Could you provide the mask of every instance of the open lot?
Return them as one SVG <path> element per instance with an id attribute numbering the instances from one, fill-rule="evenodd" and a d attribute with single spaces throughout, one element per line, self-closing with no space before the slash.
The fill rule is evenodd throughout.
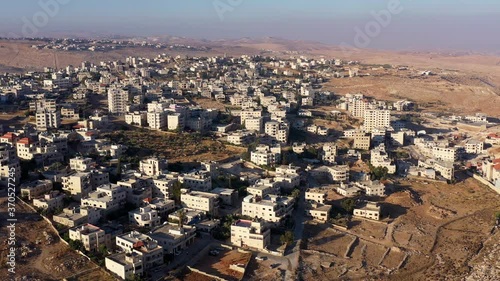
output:
<path id="1" fill-rule="evenodd" d="M 199 261 L 192 267 L 208 274 L 218 276 L 227 280 L 241 280 L 244 274 L 240 272 L 230 269 L 230 265 L 247 265 L 253 255 L 250 253 L 242 253 L 236 250 L 229 250 L 221 250 L 216 256 L 208 255 L 204 258 Z"/>

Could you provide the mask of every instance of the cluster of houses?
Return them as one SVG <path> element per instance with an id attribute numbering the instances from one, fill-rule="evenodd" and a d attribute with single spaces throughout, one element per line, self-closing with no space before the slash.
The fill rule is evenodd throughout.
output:
<path id="1" fill-rule="evenodd" d="M 348 72 L 350 77 L 360 76 L 356 63 L 345 63 L 340 60 L 297 58 L 284 59 L 258 56 L 224 57 L 173 57 L 162 54 L 154 58 L 129 57 L 122 61 L 102 62 L 98 64 L 83 62 L 81 66 L 15 75 L 11 74 L 0 76 L 0 102 L 22 100 L 35 121 L 20 127 L 0 126 L 0 186 L 6 186 L 10 178 L 14 178 L 22 198 L 29 200 L 34 207 L 51 214 L 54 222 L 67 227 L 69 240 L 81 241 L 86 251 L 93 252 L 107 250 L 105 267 L 122 279 L 143 274 L 162 264 L 165 255 L 179 255 L 195 241 L 198 233 L 212 233 L 220 224 L 219 219 L 226 208 L 240 209 L 241 218 L 230 226 L 230 241 L 234 246 L 266 251 L 271 244 L 271 230 L 289 220 L 301 198 L 305 199 L 304 215 L 323 223 L 330 219 L 333 204 L 328 199 L 329 192 L 334 192 L 344 198 L 355 197 L 362 193 L 368 201 L 356 202 L 353 216 L 375 220 L 382 220 L 382 206 L 379 199 L 387 195 L 386 181 L 372 178 L 368 172 L 353 171 L 354 166 L 366 159 L 373 170 L 381 169 L 388 175 L 412 176 L 453 181 L 455 172 L 463 158 L 484 156 L 474 162 L 480 176 L 494 185 L 500 186 L 500 161 L 485 156 L 486 145 L 500 145 L 500 135 L 491 132 L 485 139 L 474 138 L 460 139 L 453 135 L 430 134 L 408 128 L 407 123 L 396 117 L 417 107 L 414 102 L 405 100 L 393 102 L 376 101 L 359 94 L 349 94 L 339 98 L 330 92 L 321 90 L 321 84 L 330 78 L 343 76 L 342 72 Z M 230 144 L 249 147 L 248 158 L 233 164 L 238 165 L 246 161 L 256 170 L 267 171 L 252 177 L 232 174 L 246 181 L 245 196 L 240 196 L 240 190 L 218 186 L 217 179 L 230 174 L 221 164 L 207 161 L 188 171 L 176 172 L 169 170 L 167 160 L 155 157 L 141 158 L 136 169 L 118 159 L 127 156 L 127 147 L 100 137 L 100 133 L 116 129 L 116 120 L 127 123 L 129 128 L 140 127 L 163 131 L 211 133 Z M 315 105 L 334 102 L 339 110 L 329 113 L 328 118 L 352 117 L 363 121 L 357 128 L 343 131 L 339 141 L 330 129 L 314 123 L 317 113 L 312 110 Z M 89 115 L 81 109 L 97 95 L 105 97 L 108 104 Z M 226 110 L 205 108 L 192 102 L 192 97 L 218 102 L 226 105 Z M 408 166 L 402 165 L 394 152 L 403 148 L 416 162 Z M 108 219 L 125 209 L 127 227 Z M 21 163 L 41 168 L 39 174 L 35 174 L 32 167 L 22 178 Z M 307 136 L 303 141 L 293 141 L 294 129 Z M 472 122 L 486 122 L 482 114 L 466 119 Z M 294 189 L 302 192 L 303 196 L 292 196 Z M 347 143 L 349 147 L 340 147 L 338 142 Z M 287 157 L 292 151 L 298 158 Z M 110 162 L 96 161 L 104 157 Z"/>

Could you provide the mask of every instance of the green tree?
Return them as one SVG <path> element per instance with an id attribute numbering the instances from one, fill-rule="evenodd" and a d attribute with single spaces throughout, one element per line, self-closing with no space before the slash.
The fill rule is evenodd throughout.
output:
<path id="1" fill-rule="evenodd" d="M 293 190 L 291 194 L 292 197 L 296 199 L 299 198 L 300 194 L 300 190 L 296 188 L 294 189 Z"/>
<path id="2" fill-rule="evenodd" d="M 341 206 L 347 213 L 352 214 L 352 213 L 354 209 L 356 204 L 356 200 L 353 198 L 346 198 L 341 202 Z"/>
<path id="3" fill-rule="evenodd" d="M 186 221 L 186 213 L 184 209 L 180 209 L 182 210 L 177 211 L 177 215 L 179 218 L 178 224 L 180 228 L 181 227 L 185 224 L 184 223 L 185 219 Z"/>
<path id="4" fill-rule="evenodd" d="M 179 205 L 181 202 L 181 189 L 184 187 L 183 184 L 178 181 L 175 181 L 172 187 L 172 199 Z"/>
<path id="5" fill-rule="evenodd" d="M 280 236 L 280 242 L 283 244 L 289 244 L 293 243 L 294 239 L 294 235 L 292 231 L 286 231 L 285 233 Z"/>

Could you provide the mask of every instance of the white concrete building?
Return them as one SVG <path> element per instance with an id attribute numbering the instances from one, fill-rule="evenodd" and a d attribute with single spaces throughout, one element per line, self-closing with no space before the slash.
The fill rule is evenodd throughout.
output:
<path id="1" fill-rule="evenodd" d="M 237 220 L 231 227 L 231 243 L 236 246 L 246 248 L 246 247 L 255 249 L 260 250 L 266 249 L 270 243 L 271 234 L 269 229 L 266 227 L 264 222 L 256 222 L 245 220 Z"/>
<path id="2" fill-rule="evenodd" d="M 252 162 L 257 165 L 261 165 L 272 166 L 280 162 L 281 160 L 281 146 L 277 145 L 272 147 L 265 145 L 261 144 L 256 147 L 256 150 L 251 152 L 251 162 Z"/>
<path id="3" fill-rule="evenodd" d="M 58 129 L 61 124 L 61 115 L 59 111 L 58 111 L 41 110 L 36 112 L 36 124 L 37 130 L 44 131 L 48 130 L 49 129 Z"/>
<path id="4" fill-rule="evenodd" d="M 158 211 L 154 210 L 151 206 L 147 205 L 148 206 L 141 207 L 135 210 L 129 212 L 129 222 L 139 226 L 142 227 L 154 227 L 160 225 L 160 217 L 158 213 Z"/>
<path id="5" fill-rule="evenodd" d="M 127 106 L 129 102 L 129 93 L 127 90 L 116 88 L 110 88 L 108 91 L 108 109 L 110 113 L 115 114 L 123 114 L 127 112 Z"/>
<path id="6" fill-rule="evenodd" d="M 257 197 L 250 195 L 245 197 L 242 204 L 242 215 L 245 215 L 254 218 L 262 219 L 269 222 L 279 223 L 288 216 L 290 216 L 293 210 L 294 198 L 290 197 L 284 197 L 273 195 L 268 195 L 263 198 Z"/>
<path id="7" fill-rule="evenodd" d="M 197 210 L 202 211 L 208 214 L 214 215 L 218 215 L 219 203 L 219 195 L 211 193 L 195 191 L 186 191 L 181 194 L 181 202 L 184 207 Z"/>
<path id="8" fill-rule="evenodd" d="M 377 109 L 373 110 L 365 110 L 364 115 L 364 120 L 363 127 L 366 132 L 370 132 L 374 129 L 377 128 L 386 128 L 390 127 L 390 111 L 388 110 L 380 110 Z"/>

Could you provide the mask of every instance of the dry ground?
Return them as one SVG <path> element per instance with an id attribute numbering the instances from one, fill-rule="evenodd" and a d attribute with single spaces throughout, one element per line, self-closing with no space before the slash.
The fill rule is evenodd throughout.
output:
<path id="1" fill-rule="evenodd" d="M 61 280 L 64 278 L 78 276 L 70 280 L 101 280 L 105 281 L 114 279 L 96 265 L 90 262 L 84 257 L 71 250 L 68 246 L 60 241 L 56 234 L 52 231 L 47 222 L 41 219 L 41 217 L 19 202 L 16 205 L 16 217 L 19 221 L 16 223 L 17 255 L 16 278 L 20 278 L 25 276 L 30 280 Z M 6 198 L 3 191 L 0 200 L 0 219 L 2 222 L 6 220 L 7 209 Z M 2 260 L 2 276 L 6 269 L 3 257 L 7 255 L 6 248 L 7 245 L 2 242 L 0 253 Z M 6 229 L 3 225 L 0 231 L 0 241 L 6 241 Z"/>
<path id="2" fill-rule="evenodd" d="M 393 212 L 391 221 L 383 222 L 355 221 L 347 232 L 324 225 L 309 224 L 305 229 L 305 237 L 308 237 L 306 250 L 302 251 L 302 262 L 301 273 L 304 280 L 328 280 L 351 279 L 376 280 L 459 280 L 470 274 L 471 266 L 478 264 L 482 257 L 488 257 L 492 242 L 485 243 L 491 235 L 494 223 L 493 216 L 494 212 L 500 210 L 500 195 L 481 185 L 471 178 L 464 182 L 453 185 L 420 181 L 402 182 L 399 191 L 392 194 L 385 199 L 387 208 L 384 212 Z M 329 268 L 320 265 L 326 261 L 332 262 L 333 266 Z M 483 244 L 489 245 L 483 250 Z"/>
<path id="3" fill-rule="evenodd" d="M 247 264 L 252 257 L 252 253 L 241 253 L 236 250 L 227 250 L 225 251 L 221 251 L 217 256 L 213 256 L 207 255 L 207 257 L 202 259 L 196 263 L 193 267 L 201 271 L 212 275 L 219 276 L 227 280 L 240 280 L 243 278 L 243 274 L 239 272 L 229 269 L 230 265 L 237 264 Z"/>

